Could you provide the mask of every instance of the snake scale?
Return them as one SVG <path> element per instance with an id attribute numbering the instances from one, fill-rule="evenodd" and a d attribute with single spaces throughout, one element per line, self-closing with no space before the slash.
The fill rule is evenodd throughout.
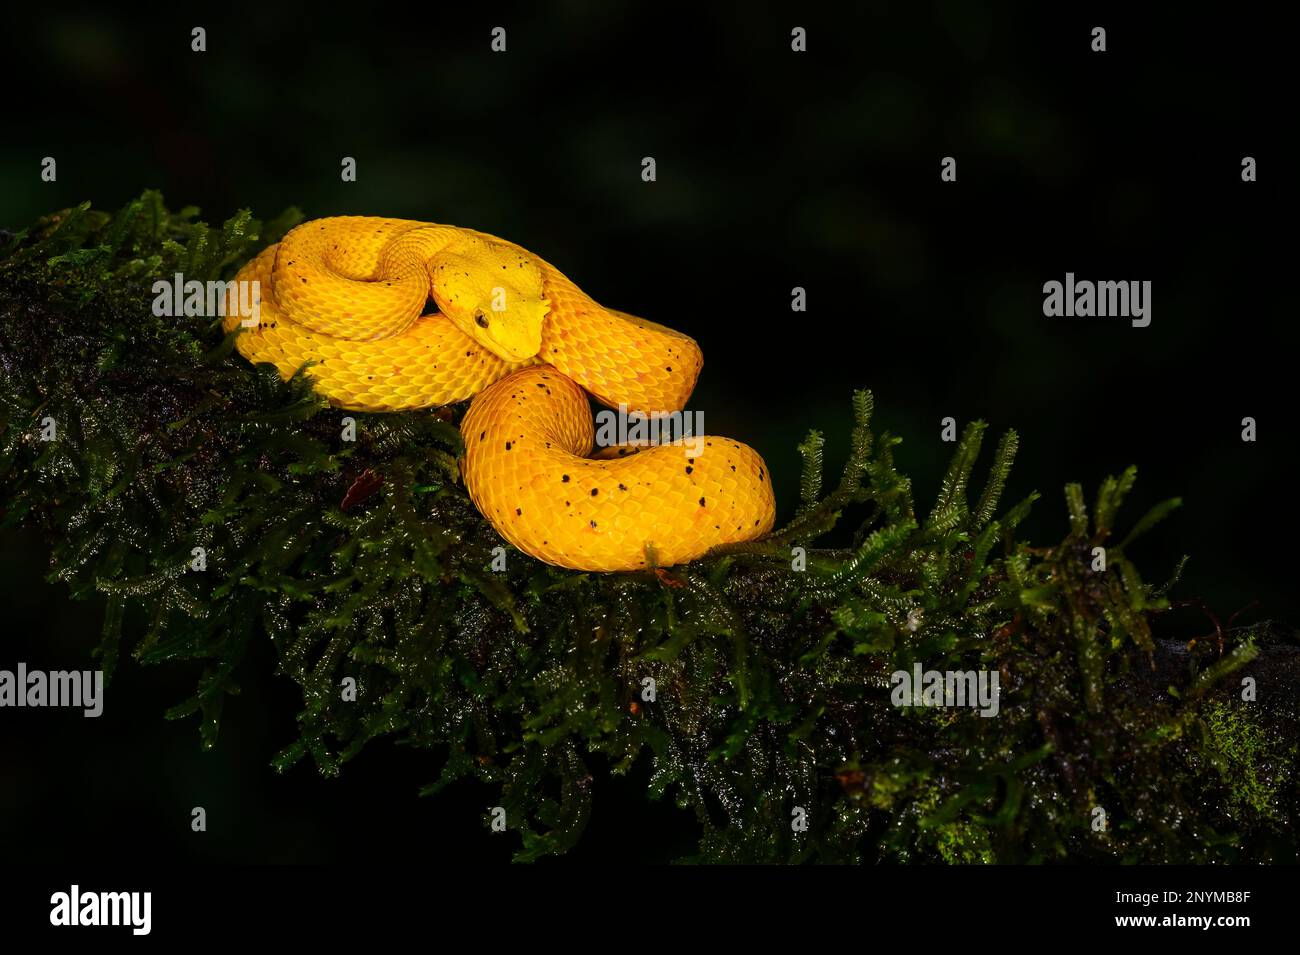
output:
<path id="1" fill-rule="evenodd" d="M 654 416 L 682 410 L 702 369 L 702 352 L 694 340 L 665 326 L 600 306 L 553 266 L 511 242 L 473 230 L 412 220 L 350 216 L 305 221 L 247 263 L 235 279 L 260 283 L 257 313 L 242 314 L 232 285 L 223 326 L 238 333 L 235 346 L 249 361 L 272 363 L 286 380 L 305 365 L 316 390 L 340 409 L 403 412 L 473 399 L 460 427 L 465 449 L 460 468 L 470 497 L 502 537 L 536 559 L 578 570 L 619 571 L 686 563 L 718 545 L 753 540 L 773 528 L 775 509 L 770 477 L 760 454 L 732 439 L 705 435 L 681 442 L 593 452 L 595 430 L 588 394 L 606 406 Z"/>

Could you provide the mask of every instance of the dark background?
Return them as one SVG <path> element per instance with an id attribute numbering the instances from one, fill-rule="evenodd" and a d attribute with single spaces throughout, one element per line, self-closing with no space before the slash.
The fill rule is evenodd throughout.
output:
<path id="1" fill-rule="evenodd" d="M 1124 514 L 1131 520 L 1160 498 L 1182 495 L 1186 505 L 1133 551 L 1148 580 L 1164 581 L 1180 554 L 1192 554 L 1180 594 L 1199 597 L 1222 618 L 1257 599 L 1254 616 L 1300 621 L 1291 560 L 1278 552 L 1294 536 L 1294 310 L 1282 257 L 1291 226 L 1277 128 L 1295 118 L 1281 81 L 1287 34 L 1256 8 L 1185 9 L 1145 23 L 1091 4 L 1076 16 L 1025 6 L 899 2 L 857 11 L 743 4 L 679 9 L 571 2 L 524 10 L 412 7 L 164 13 L 134 16 L 47 6 L 9 19 L 3 50 L 8 95 L 0 145 L 0 226 L 11 228 L 84 199 L 113 210 L 148 186 L 218 222 L 245 205 L 266 218 L 295 203 L 310 217 L 347 213 L 432 219 L 498 233 L 553 261 L 599 301 L 688 331 L 703 344 L 707 365 L 692 401 L 713 433 L 737 436 L 766 455 L 784 518 L 797 496 L 797 442 L 810 426 L 825 430 L 832 467 L 844 456 L 853 388 L 875 390 L 878 425 L 906 438 L 896 457 L 927 504 L 952 447 L 938 440 L 943 416 L 1020 432 L 1021 450 L 1006 499 L 1044 492 L 1026 532 L 1046 544 L 1066 531 L 1061 486 L 1076 479 L 1088 489 L 1134 462 L 1141 476 Z M 263 646 L 245 668 L 243 696 L 228 703 L 218 749 L 202 754 L 194 725 L 163 723 L 161 713 L 192 691 L 194 672 L 123 665 L 98 721 L 62 710 L 0 713 L 0 841 L 13 857 L 280 861 L 505 860 L 517 842 L 480 827 L 491 791 L 467 783 L 432 801 L 415 795 L 438 771 L 432 755 L 374 744 L 332 782 L 304 764 L 282 779 L 268 769 L 271 756 L 294 737 L 295 686 L 272 676 L 273 654 Z M 6 628 L 0 667 L 81 668 L 98 634 L 100 609 L 42 581 L 47 554 L 35 536 L 0 536 L 0 596 Z M 694 821 L 669 804 L 647 804 L 639 778 L 598 777 L 593 821 L 572 860 L 670 860 L 693 846 Z M 1140 330 L 1119 319 L 1044 319 L 1041 285 L 1069 271 L 1081 279 L 1153 281 L 1153 324 Z M 1188 638 L 1210 628 L 1199 612 L 1178 611 L 1160 622 L 1166 634 Z M 789 51 L 793 25 L 809 29 L 809 52 Z M 208 809 L 209 832 L 191 834 L 189 809 Z M 1258 159 L 1260 182 L 1240 182 L 1242 156 Z M 809 312 L 791 314 L 790 289 L 808 289 Z M 490 52 L 490 29 L 507 27 L 508 53 Z M 957 157 L 958 182 L 939 181 L 942 156 Z M 1090 29 L 1108 28 L 1108 52 L 1090 52 Z M 357 158 L 358 182 L 340 182 L 341 157 Z M 190 52 L 191 27 L 207 28 L 207 53 Z M 40 159 L 57 158 L 58 182 L 40 182 Z M 1259 420 L 1258 443 L 1239 440 L 1245 415 Z M 657 159 L 658 182 L 641 182 L 641 157 Z"/>

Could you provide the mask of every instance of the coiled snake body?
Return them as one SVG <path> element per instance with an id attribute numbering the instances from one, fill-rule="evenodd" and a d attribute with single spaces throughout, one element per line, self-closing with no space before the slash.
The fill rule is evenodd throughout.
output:
<path id="1" fill-rule="evenodd" d="M 685 444 L 623 449 L 624 457 L 591 457 L 595 432 L 585 391 L 607 406 L 653 416 L 680 411 L 690 396 L 703 363 L 696 341 L 664 326 L 598 305 L 551 265 L 512 243 L 472 230 L 410 220 L 337 216 L 304 223 L 246 264 L 236 280 L 260 282 L 257 323 L 238 334 L 235 347 L 250 361 L 272 363 L 286 380 L 306 363 L 315 388 L 340 408 L 370 411 L 412 410 L 474 399 L 460 427 L 466 450 L 460 466 L 471 499 L 505 539 L 539 560 L 574 569 L 608 571 L 646 568 L 649 547 L 656 563 L 667 566 L 695 559 L 714 546 L 759 538 L 774 524 L 774 499 L 766 466 L 755 450 L 726 438 L 702 435 Z M 232 287 L 223 327 L 232 332 L 247 321 Z"/>

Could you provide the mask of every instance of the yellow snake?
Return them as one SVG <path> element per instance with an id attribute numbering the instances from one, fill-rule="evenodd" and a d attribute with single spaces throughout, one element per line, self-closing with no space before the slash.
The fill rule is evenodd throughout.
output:
<path id="1" fill-rule="evenodd" d="M 224 329 L 240 331 L 235 346 L 250 361 L 272 363 L 286 380 L 306 364 L 315 389 L 339 408 L 368 411 L 396 411 L 435 407 L 474 398 L 460 428 L 466 450 L 460 468 L 472 501 L 505 539 L 532 557 L 567 568 L 601 571 L 645 569 L 650 559 L 664 567 L 696 559 L 714 546 L 757 538 L 772 529 L 775 511 L 770 476 L 758 452 L 724 437 L 700 436 L 683 443 L 593 451 L 595 431 L 586 392 L 610 407 L 653 416 L 682 410 L 703 365 L 697 342 L 664 326 L 600 306 L 551 265 L 515 244 L 471 229 L 382 217 L 335 217 L 304 222 L 246 264 L 235 281 L 260 283 L 257 311 L 241 312 L 238 286 L 230 287 Z"/>

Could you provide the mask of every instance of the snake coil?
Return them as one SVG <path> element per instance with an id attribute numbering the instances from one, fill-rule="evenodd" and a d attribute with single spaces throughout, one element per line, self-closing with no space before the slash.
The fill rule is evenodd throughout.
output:
<path id="1" fill-rule="evenodd" d="M 652 417 L 681 411 L 694 388 L 703 360 L 696 341 L 671 329 L 597 304 L 554 267 L 513 243 L 468 229 L 416 221 L 370 217 L 334 217 L 305 222 L 246 264 L 235 281 L 259 283 L 252 310 L 242 312 L 236 285 L 230 290 L 224 327 L 235 332 L 238 351 L 252 362 L 270 362 L 286 380 L 306 364 L 315 389 L 340 409 L 402 412 L 474 399 L 460 426 L 465 447 L 460 469 L 473 502 L 506 540 L 537 559 L 579 570 L 609 571 L 645 569 L 651 551 L 657 565 L 670 566 L 697 558 L 714 546 L 755 539 L 771 530 L 776 515 L 770 477 L 758 452 L 728 438 L 695 435 L 687 442 L 608 450 L 592 456 L 595 433 L 587 394 L 611 408 Z"/>

